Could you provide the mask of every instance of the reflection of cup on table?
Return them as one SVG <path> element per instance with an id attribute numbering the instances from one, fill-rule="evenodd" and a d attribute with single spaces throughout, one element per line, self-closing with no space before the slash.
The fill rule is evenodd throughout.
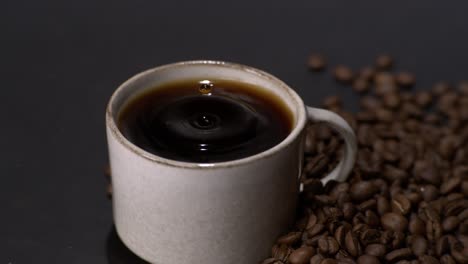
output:
<path id="1" fill-rule="evenodd" d="M 123 242 L 133 251 L 144 259 L 153 263 L 172 264 L 202 263 L 206 264 L 255 263 L 266 257 L 273 242 L 293 221 L 296 205 L 303 152 L 304 130 L 308 120 L 326 123 L 340 133 L 346 144 L 344 158 L 332 172 L 323 178 L 324 182 L 331 180 L 345 180 L 354 163 L 356 150 L 355 136 L 348 124 L 341 118 L 330 111 L 307 107 L 296 93 L 280 80 L 262 71 L 242 65 L 210 61 L 190 61 L 162 66 L 136 75 L 119 87 L 110 100 L 106 116 L 109 151 L 112 173 L 114 218 L 117 231 Z M 126 138 L 117 124 L 120 112 L 130 99 L 151 89 L 157 89 L 165 84 L 183 79 L 200 80 L 225 80 L 247 84 L 263 93 L 268 93 L 281 101 L 291 115 L 291 129 L 280 142 L 261 152 L 237 159 L 217 162 L 189 162 L 166 158 L 144 150 Z M 157 132 L 168 128 L 164 126 L 158 126 Z M 222 115 L 213 110 L 214 115 Z"/>

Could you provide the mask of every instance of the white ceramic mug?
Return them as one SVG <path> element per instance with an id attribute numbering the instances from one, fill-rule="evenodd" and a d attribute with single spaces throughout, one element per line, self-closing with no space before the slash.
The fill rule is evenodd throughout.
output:
<path id="1" fill-rule="evenodd" d="M 345 140 L 345 155 L 339 164 L 323 181 L 335 180 L 342 181 L 346 179 L 355 161 L 356 145 L 355 135 L 350 127 L 342 118 L 330 111 L 307 107 L 296 93 L 280 80 L 269 74 L 254 68 L 237 64 L 215 61 L 188 61 L 161 66 L 136 75 L 121 85 L 111 97 L 106 114 L 106 125 L 113 186 L 113 211 L 115 224 L 118 234 L 127 247 L 142 258 L 152 263 L 163 264 L 254 264 L 266 257 L 276 238 L 292 224 L 295 213 L 303 157 L 304 133 L 308 120 L 326 123 L 336 130 Z M 117 127 L 116 118 L 121 108 L 129 99 L 145 90 L 170 81 L 196 78 L 201 79 L 227 79 L 250 83 L 277 95 L 282 98 L 294 117 L 294 126 L 287 138 L 275 146 L 263 152 L 241 159 L 210 164 L 200 164 L 166 159 L 144 151 L 125 138 Z"/>

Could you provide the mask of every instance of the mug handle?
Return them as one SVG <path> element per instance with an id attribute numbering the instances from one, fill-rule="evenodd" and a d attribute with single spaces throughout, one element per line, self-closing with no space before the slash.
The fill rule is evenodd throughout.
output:
<path id="1" fill-rule="evenodd" d="M 356 138 L 355 134 L 349 124 L 341 117 L 333 112 L 327 110 L 310 107 L 306 106 L 307 115 L 309 120 L 315 122 L 322 123 L 326 124 L 339 133 L 344 140 L 345 144 L 344 153 L 343 157 L 337 166 L 325 177 L 321 179 L 323 185 L 325 185 L 328 181 L 333 180 L 341 182 L 346 180 L 350 173 L 353 168 L 356 159 L 357 151 L 357 147 Z"/>

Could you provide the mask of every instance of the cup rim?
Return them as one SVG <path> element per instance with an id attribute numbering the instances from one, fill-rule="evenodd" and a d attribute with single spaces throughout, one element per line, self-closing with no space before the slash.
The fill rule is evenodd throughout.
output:
<path id="1" fill-rule="evenodd" d="M 107 105 L 106 112 L 106 125 L 115 139 L 127 149 L 139 156 L 144 158 L 152 162 L 168 165 L 174 167 L 194 169 L 199 168 L 221 168 L 237 166 L 253 162 L 257 160 L 266 158 L 276 153 L 292 144 L 297 137 L 301 134 L 306 124 L 306 117 L 305 104 L 299 95 L 285 83 L 276 77 L 262 70 L 249 66 L 241 64 L 223 61 L 211 60 L 191 60 L 189 61 L 184 61 L 167 64 L 155 67 L 136 74 L 121 84 L 113 93 Z M 185 67 L 188 65 L 212 65 L 234 69 L 248 72 L 257 76 L 257 77 L 264 78 L 273 83 L 277 87 L 284 90 L 297 105 L 298 109 L 295 126 L 285 139 L 279 143 L 268 149 L 259 153 L 246 157 L 238 159 L 226 161 L 210 163 L 202 163 L 179 161 L 166 158 L 153 154 L 137 146 L 126 138 L 118 128 L 113 111 L 112 106 L 117 97 L 128 85 L 144 76 L 148 75 L 161 70 L 171 68 L 176 69 L 179 67 Z"/>

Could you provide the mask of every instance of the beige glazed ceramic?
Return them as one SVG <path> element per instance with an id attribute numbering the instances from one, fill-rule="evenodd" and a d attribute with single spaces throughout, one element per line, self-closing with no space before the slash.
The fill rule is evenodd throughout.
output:
<path id="1" fill-rule="evenodd" d="M 344 158 L 334 171 L 323 179 L 324 183 L 330 179 L 345 180 L 354 163 L 356 150 L 355 136 L 348 124 L 333 112 L 307 107 L 295 92 L 280 80 L 262 71 L 242 65 L 213 61 L 189 61 L 158 67 L 136 75 L 120 86 L 110 99 L 106 116 L 106 124 L 113 185 L 113 210 L 116 229 L 123 242 L 140 257 L 152 263 L 163 264 L 254 264 L 267 256 L 274 241 L 293 221 L 299 187 L 298 179 L 301 169 L 305 125 L 308 119 L 328 124 L 339 132 L 345 140 L 346 146 Z M 175 161 L 156 156 L 141 149 L 130 142 L 121 134 L 116 125 L 116 118 L 121 108 L 128 99 L 145 90 L 169 81 L 194 78 L 207 79 L 211 78 L 237 80 L 254 84 L 278 95 L 286 104 L 294 115 L 294 128 L 285 140 L 267 151 L 242 159 L 210 164 L 201 164 Z"/>

